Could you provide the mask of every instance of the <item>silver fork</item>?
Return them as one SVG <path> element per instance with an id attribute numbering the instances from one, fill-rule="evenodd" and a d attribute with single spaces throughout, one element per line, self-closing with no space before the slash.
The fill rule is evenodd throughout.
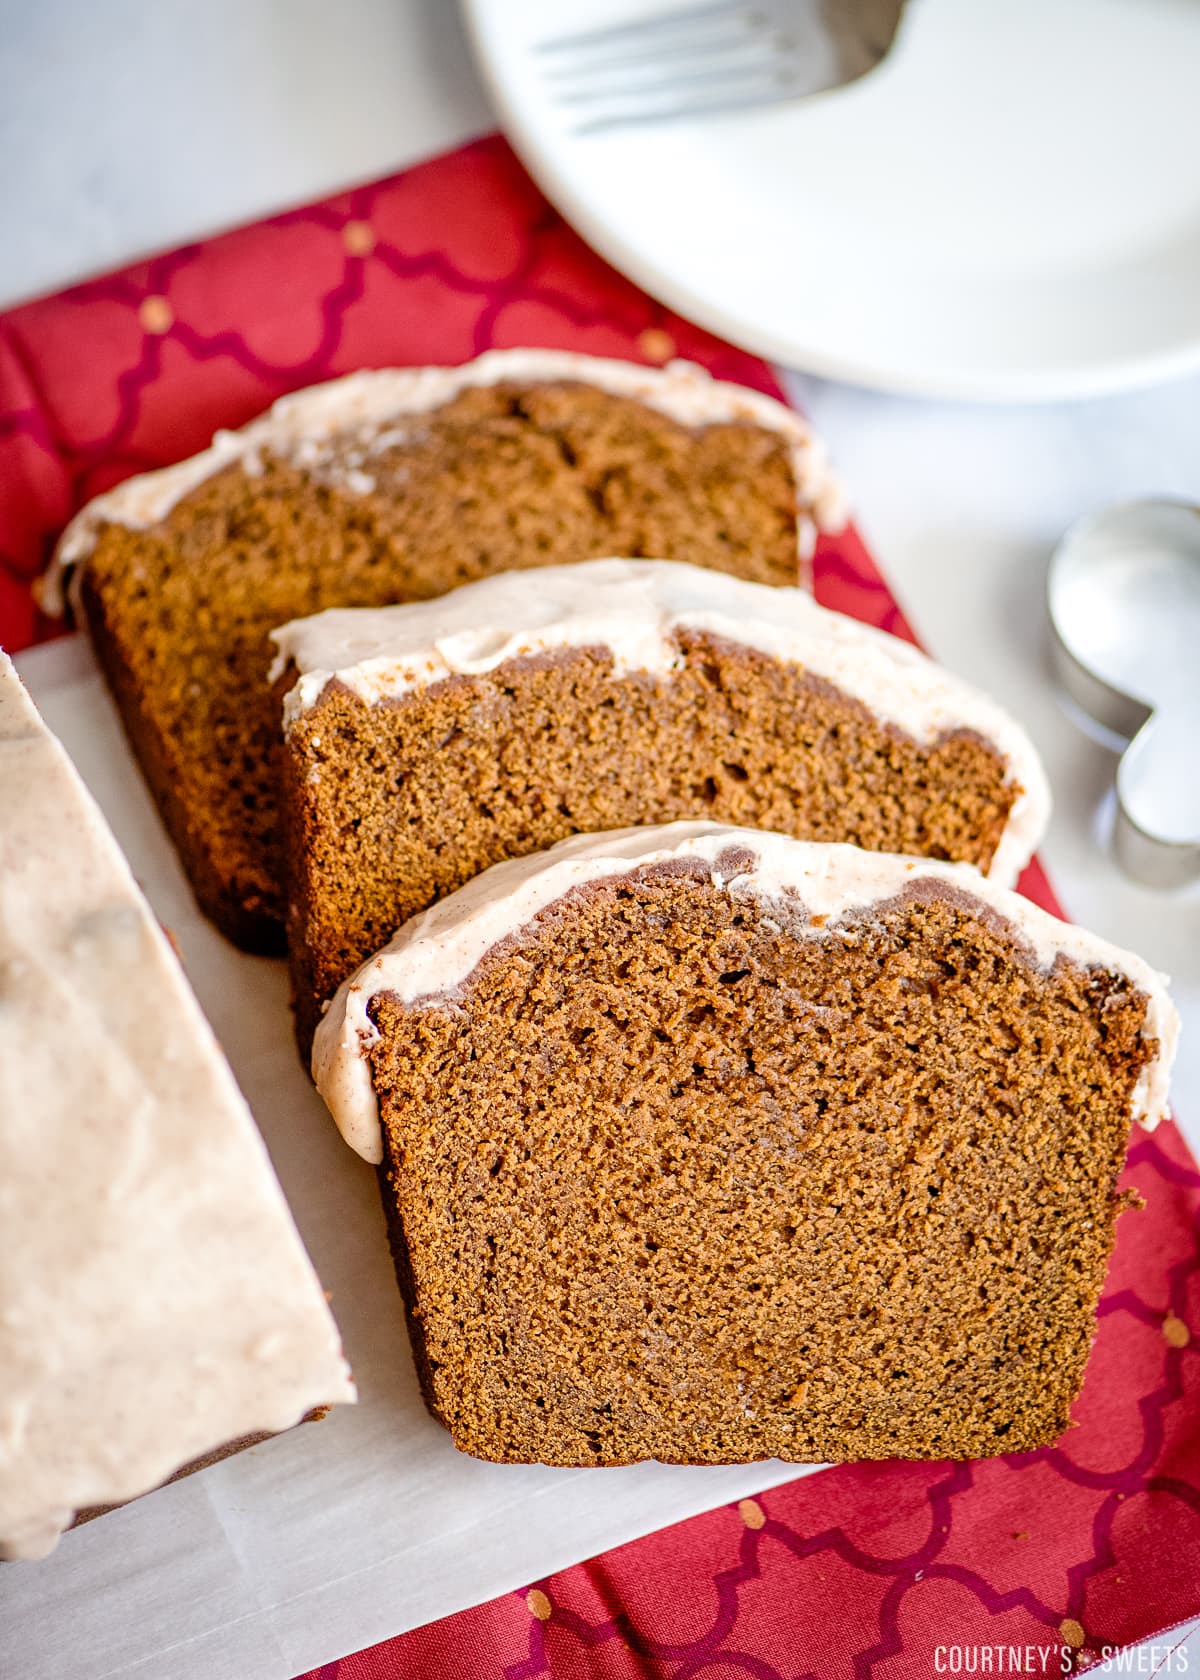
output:
<path id="1" fill-rule="evenodd" d="M 556 36 L 534 46 L 556 100 L 571 117 L 573 132 L 581 134 L 790 102 L 855 81 L 885 58 L 895 38 L 904 0 L 701 0 L 695 3 L 632 18 L 617 24 Z"/>

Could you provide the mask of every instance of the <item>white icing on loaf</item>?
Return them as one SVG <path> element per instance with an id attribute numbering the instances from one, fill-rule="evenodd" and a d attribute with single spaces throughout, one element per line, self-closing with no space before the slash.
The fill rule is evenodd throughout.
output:
<path id="1" fill-rule="evenodd" d="M 317 701 L 334 676 L 368 704 L 462 673 L 485 673 L 508 661 L 563 648 L 596 646 L 611 651 L 617 676 L 632 671 L 667 673 L 680 662 L 676 631 L 690 629 L 744 645 L 822 677 L 925 746 L 950 731 L 973 731 L 994 745 L 1006 763 L 1008 780 L 1021 787 L 989 870 L 991 877 L 1010 885 L 1029 860 L 1044 831 L 1051 807 L 1048 785 L 1036 751 L 1020 726 L 992 700 L 899 639 L 817 605 L 805 591 L 758 584 L 704 568 L 669 561 L 609 559 L 498 574 L 431 601 L 376 609 L 335 609 L 289 624 L 271 634 L 279 650 L 273 678 L 291 661 L 301 674 L 286 700 L 285 719 L 290 722 Z"/>
<path id="2" fill-rule="evenodd" d="M 133 477 L 88 503 L 67 526 L 41 589 L 43 609 L 58 615 L 64 610 L 63 572 L 86 558 L 105 523 L 145 530 L 164 520 L 176 503 L 210 477 L 237 462 L 253 474 L 263 450 L 311 467 L 329 439 L 349 437 L 367 451 L 388 423 L 441 408 L 466 389 L 509 381 L 529 385 L 574 381 L 634 399 L 688 427 L 740 421 L 780 434 L 790 445 L 799 499 L 813 511 L 799 521 L 799 554 L 807 556 L 817 528 L 837 529 L 845 520 L 842 490 L 827 464 L 823 446 L 799 414 L 763 394 L 713 378 L 696 364 L 675 360 L 662 369 L 552 349 L 493 350 L 462 366 L 362 371 L 280 398 L 266 414 L 237 431 L 218 431 L 210 448 L 176 465 Z M 345 489 L 358 494 L 371 491 L 374 482 L 357 458 L 342 476 Z"/>
<path id="3" fill-rule="evenodd" d="M 989 881 L 972 867 L 799 841 L 781 835 L 705 822 L 676 823 L 571 837 L 543 853 L 498 864 L 404 925 L 388 945 L 341 986 L 315 1035 L 313 1076 L 345 1140 L 370 1162 L 382 1160 L 382 1134 L 368 1057 L 380 1034 L 367 1014 L 372 999 L 385 991 L 410 1006 L 445 1003 L 499 942 L 529 926 L 542 911 L 577 887 L 661 863 L 694 859 L 708 868 L 718 889 L 766 902 L 796 896 L 813 919 L 812 938 L 838 937 L 837 919 L 892 899 L 917 880 L 933 880 L 1001 915 L 1046 969 L 1061 955 L 1085 967 L 1100 967 L 1123 973 L 1149 999 L 1143 1034 L 1159 1041 L 1157 1057 L 1142 1072 L 1132 1100 L 1132 1117 L 1152 1128 L 1166 1111 L 1169 1075 L 1178 1036 L 1178 1017 L 1166 991 L 1167 981 L 1141 959 L 1057 918 Z M 725 878 L 719 860 L 732 848 L 752 854 L 754 863 Z"/>
<path id="4" fill-rule="evenodd" d="M 190 989 L 97 807 L 0 652 L 0 1282 L 0 1557 L 37 1557 L 49 1551 L 78 1508 L 120 1503 L 155 1487 L 180 1466 L 247 1434 L 285 1430 L 316 1406 L 355 1398 L 334 1323 L 243 1098 Z"/>

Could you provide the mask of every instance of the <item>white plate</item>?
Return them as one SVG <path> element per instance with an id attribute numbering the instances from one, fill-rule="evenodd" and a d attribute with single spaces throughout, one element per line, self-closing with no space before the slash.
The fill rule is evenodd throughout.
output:
<path id="1" fill-rule="evenodd" d="M 1187 0 L 911 0 L 898 41 L 885 63 L 855 85 L 789 107 L 576 137 L 553 100 L 531 47 L 545 37 L 667 8 L 674 0 L 463 0 L 476 51 L 509 138 L 549 196 L 597 251 L 669 306 L 753 351 L 823 375 L 906 393 L 986 400 L 1043 400 L 1096 394 L 1175 376 L 1200 364 L 1200 6 Z"/>

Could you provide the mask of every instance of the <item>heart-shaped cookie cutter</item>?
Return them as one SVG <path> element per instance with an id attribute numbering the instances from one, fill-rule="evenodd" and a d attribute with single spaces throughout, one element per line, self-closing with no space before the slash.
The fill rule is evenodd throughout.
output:
<path id="1" fill-rule="evenodd" d="M 1114 852 L 1127 874 L 1155 887 L 1178 887 L 1200 876 L 1200 507 L 1174 500 L 1152 499 L 1130 502 L 1084 519 L 1070 529 L 1052 557 L 1047 584 L 1056 674 L 1069 695 L 1089 717 L 1127 742 L 1116 772 L 1117 811 L 1113 831 Z"/>

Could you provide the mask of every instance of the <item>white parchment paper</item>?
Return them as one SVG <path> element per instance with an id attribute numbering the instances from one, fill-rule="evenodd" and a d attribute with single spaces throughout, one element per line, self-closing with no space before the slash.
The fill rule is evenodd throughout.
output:
<path id="1" fill-rule="evenodd" d="M 457 1452 L 420 1402 L 372 1169 L 343 1144 L 300 1064 L 291 1032 L 284 964 L 237 953 L 200 915 L 127 746 L 96 666 L 81 636 L 22 655 L 16 664 L 51 728 L 60 736 L 108 818 L 154 908 L 179 942 L 185 965 L 260 1124 L 306 1243 L 331 1299 L 360 1390 L 360 1403 L 227 1460 L 69 1533 L 49 1560 L 0 1566 L 0 1676 L 23 1680 L 287 1680 L 319 1664 L 494 1596 L 644 1533 L 806 1473 L 785 1464 L 694 1469 L 654 1465 L 580 1471 L 481 1464 Z"/>

